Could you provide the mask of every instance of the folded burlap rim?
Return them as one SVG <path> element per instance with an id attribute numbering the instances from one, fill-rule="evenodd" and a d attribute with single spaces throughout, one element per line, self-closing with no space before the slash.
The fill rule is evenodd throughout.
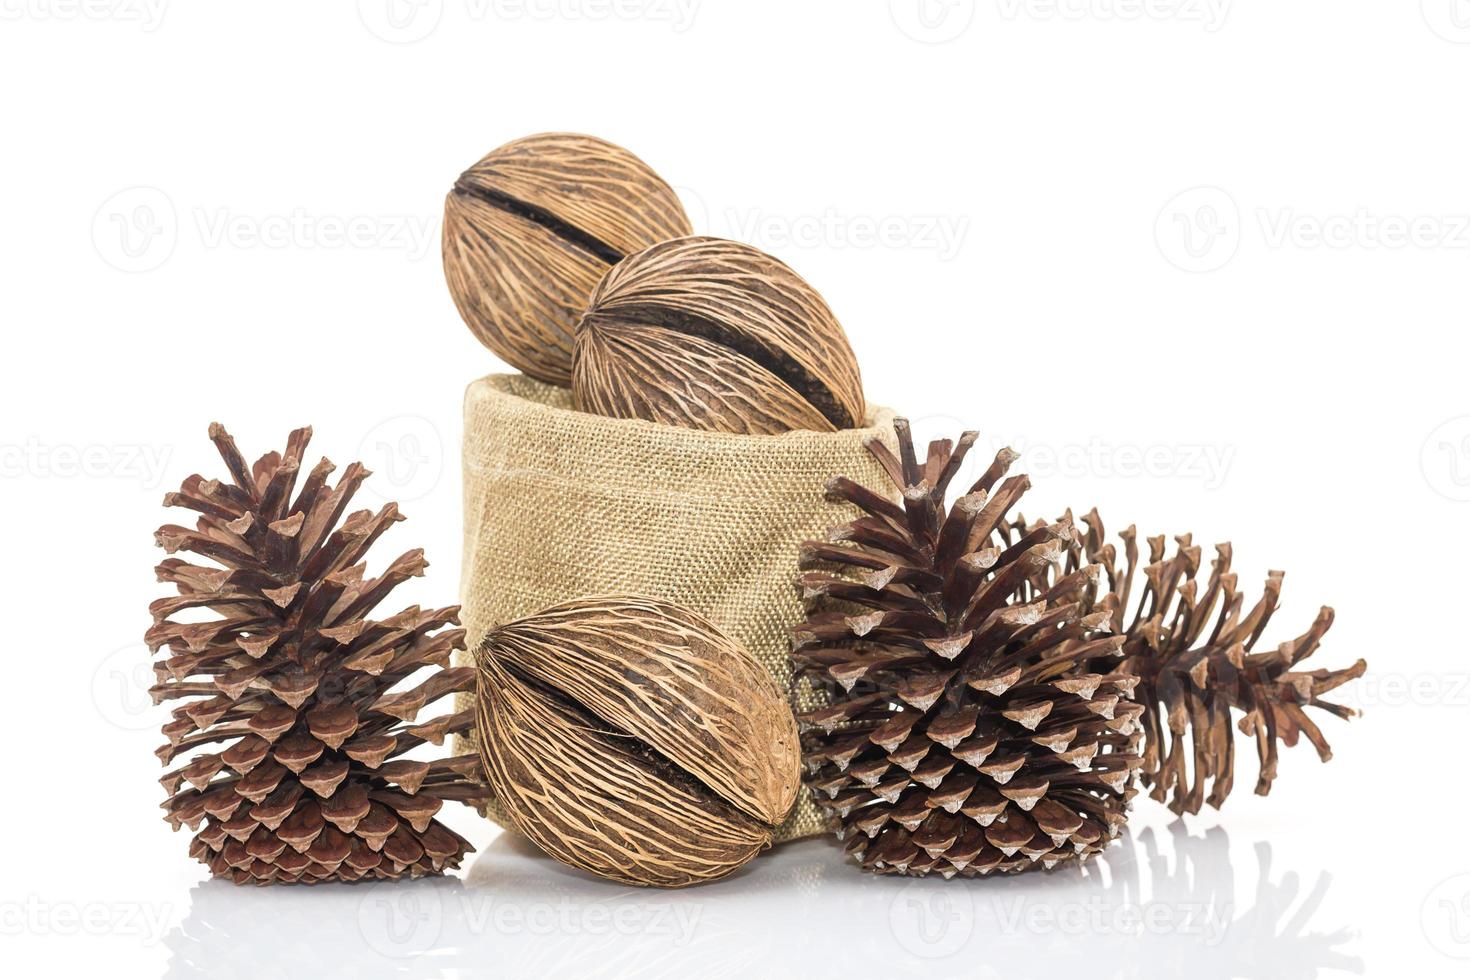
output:
<path id="1" fill-rule="evenodd" d="M 743 436 L 590 415 L 572 410 L 570 392 L 520 375 L 491 375 L 470 384 L 464 400 L 464 540 L 461 598 L 471 652 L 488 629 L 582 595 L 636 593 L 683 605 L 701 614 L 750 651 L 799 710 L 821 703 L 804 681 L 793 686 L 788 636 L 804 611 L 795 585 L 799 545 L 854 515 L 852 509 L 826 500 L 825 483 L 838 474 L 871 486 L 885 486 L 886 478 L 864 444 L 874 436 L 893 446 L 892 411 L 874 407 L 864 428 L 831 433 L 793 432 L 772 436 Z M 775 836 L 777 842 L 815 835 L 827 826 L 805 791 Z M 508 819 L 494 801 L 481 812 L 504 827 Z M 456 752 L 476 751 L 473 735 L 456 740 Z M 460 695 L 460 708 L 470 706 L 470 696 Z M 473 663 L 469 651 L 458 662 Z"/>

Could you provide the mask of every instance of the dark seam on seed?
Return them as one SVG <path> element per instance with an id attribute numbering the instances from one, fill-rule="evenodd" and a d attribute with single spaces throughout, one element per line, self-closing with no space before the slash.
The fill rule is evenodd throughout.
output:
<path id="1" fill-rule="evenodd" d="M 499 210 L 518 216 L 541 226 L 566 241 L 590 253 L 611 265 L 617 264 L 624 257 L 623 253 L 572 224 L 557 217 L 544 209 L 512 197 L 503 193 L 467 183 L 462 177 L 453 188 L 454 193 L 479 200 Z"/>
<path id="2" fill-rule="evenodd" d="M 654 305 L 636 304 L 627 306 L 619 305 L 614 313 L 587 312 L 583 322 L 614 321 L 621 320 L 668 329 L 682 334 L 700 337 L 726 347 L 756 363 L 783 381 L 813 406 L 839 430 L 853 428 L 856 424 L 830 389 L 790 355 L 754 342 L 750 337 L 716 320 Z"/>
<path id="3" fill-rule="evenodd" d="M 691 795 L 701 798 L 713 810 L 721 810 L 765 826 L 764 819 L 729 800 L 644 740 L 602 717 L 563 691 L 540 679 L 514 662 L 500 657 L 499 665 L 520 682 L 561 707 L 565 711 L 585 721 L 588 729 L 619 744 L 631 755 L 638 757 L 652 770 L 665 780 L 679 785 Z"/>

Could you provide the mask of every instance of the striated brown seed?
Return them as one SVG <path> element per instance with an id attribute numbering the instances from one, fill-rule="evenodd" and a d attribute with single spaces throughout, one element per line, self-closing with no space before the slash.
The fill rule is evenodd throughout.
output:
<path id="1" fill-rule="evenodd" d="M 479 650 L 479 733 L 489 783 L 518 829 L 549 854 L 570 865 L 628 884 L 678 887 L 720 877 L 737 869 L 770 843 L 773 830 L 793 804 L 799 783 L 799 747 L 795 720 L 769 675 L 744 651 L 702 618 L 677 606 L 643 597 L 604 596 L 579 599 L 490 631 Z"/>
<path id="2" fill-rule="evenodd" d="M 572 384 L 575 404 L 582 410 L 613 417 L 637 418 L 700 429 L 749 434 L 771 434 L 800 429 L 828 431 L 862 425 L 866 412 L 859 368 L 844 331 L 821 296 L 784 263 L 750 246 L 715 238 L 689 237 L 659 243 L 618 263 L 597 286 L 577 330 Z"/>
<path id="3" fill-rule="evenodd" d="M 691 226 L 673 190 L 639 158 L 618 146 L 588 135 L 549 133 L 520 138 L 493 151 L 462 174 L 446 198 L 442 253 L 446 280 L 461 315 L 480 341 L 510 364 L 537 379 L 562 386 L 570 385 L 574 328 L 597 281 L 623 257 L 662 240 L 688 235 Z"/>

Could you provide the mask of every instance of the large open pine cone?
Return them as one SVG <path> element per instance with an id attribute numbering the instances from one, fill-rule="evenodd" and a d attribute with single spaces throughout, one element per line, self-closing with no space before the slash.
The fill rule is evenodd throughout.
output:
<path id="1" fill-rule="evenodd" d="M 1049 568 L 1069 553 L 1078 532 L 1068 521 L 1039 525 L 1010 541 L 1007 514 L 1030 485 L 1025 477 L 1002 478 L 1015 455 L 1003 450 L 971 489 L 946 511 L 945 494 L 976 434 L 931 443 L 925 461 L 916 459 L 907 421 L 898 420 L 899 457 L 875 439 L 868 445 L 901 494 L 901 502 L 840 477 L 829 484 L 829 495 L 858 507 L 864 515 L 833 530 L 827 542 L 810 542 L 803 548 L 803 591 L 814 612 L 794 631 L 793 656 L 800 670 L 831 695 L 831 705 L 801 715 L 809 785 L 818 804 L 834 815 L 848 853 L 869 870 L 888 874 L 966 876 L 1050 867 L 1097 853 L 1120 832 L 1134 788 L 1133 770 L 1140 765 L 1140 705 L 1130 698 L 1138 678 L 1113 668 L 1123 637 L 1110 636 L 1108 611 L 1090 612 L 1085 600 L 1100 571 L 1094 565 L 1051 578 Z"/>
<path id="2" fill-rule="evenodd" d="M 1283 572 L 1270 572 L 1260 598 L 1247 610 L 1232 567 L 1232 545 L 1219 544 L 1203 589 L 1196 577 L 1201 568 L 1201 550 L 1188 534 L 1178 537 L 1171 556 L 1163 536 L 1148 538 L 1149 560 L 1141 566 L 1134 527 L 1121 531 L 1122 563 L 1095 509 L 1081 519 L 1086 533 L 1069 537 L 1059 574 L 1091 565 L 1106 571 L 1106 589 L 1099 582 L 1086 589 L 1088 609 L 1107 613 L 1109 631 L 1123 638 L 1118 668 L 1139 678 L 1138 700 L 1145 705 L 1142 783 L 1151 787 L 1150 796 L 1179 813 L 1197 813 L 1205 802 L 1218 809 L 1233 789 L 1235 715 L 1242 732 L 1255 738 L 1260 765 L 1256 793 L 1267 795 L 1278 772 L 1278 742 L 1294 747 L 1304 734 L 1324 762 L 1331 758 L 1330 746 L 1305 709 L 1313 707 L 1344 719 L 1353 716 L 1352 709 L 1320 699 L 1322 695 L 1362 675 L 1367 667 L 1363 659 L 1346 669 L 1302 671 L 1293 669 L 1316 651 L 1333 620 L 1333 609 L 1324 606 L 1304 634 L 1264 652 L 1253 652 L 1278 605 Z M 1019 520 L 1008 531 L 1019 538 L 1033 529 Z"/>
<path id="3" fill-rule="evenodd" d="M 457 867 L 470 845 L 433 818 L 446 799 L 471 801 L 483 795 L 473 755 L 428 762 L 398 758 L 415 747 L 473 727 L 472 709 L 413 725 L 419 709 L 445 695 L 474 689 L 473 668 L 446 668 L 452 651 L 464 647 L 464 630 L 440 628 L 458 623 L 458 607 L 430 610 L 411 607 L 383 621 L 366 618 L 392 589 L 427 566 L 421 550 L 404 553 L 378 578 L 365 578 L 364 553 L 400 516 L 395 504 L 341 516 L 369 471 L 354 462 L 333 489 L 326 480 L 335 467 L 325 459 L 309 472 L 293 498 L 310 429 L 292 432 L 284 454 L 268 453 L 250 468 L 223 427 L 209 430 L 231 477 L 231 483 L 191 476 L 164 503 L 200 512 L 196 528 L 166 525 L 155 536 L 165 551 L 197 553 L 216 564 L 198 565 L 171 557 L 157 567 L 158 579 L 176 586 L 180 595 L 155 601 L 146 641 L 154 652 L 166 646 L 169 654 L 155 665 L 154 702 L 180 699 L 157 754 L 166 765 L 188 755 L 188 763 L 164 775 L 166 820 L 198 830 L 190 851 L 216 874 L 239 883 L 304 882 L 425 875 Z M 401 693 L 388 692 L 425 667 L 439 668 Z"/>

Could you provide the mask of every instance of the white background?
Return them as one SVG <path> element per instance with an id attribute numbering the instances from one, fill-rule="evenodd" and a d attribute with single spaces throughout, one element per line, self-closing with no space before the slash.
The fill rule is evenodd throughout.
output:
<path id="1" fill-rule="evenodd" d="M 376 977 L 477 975 L 1170 977 L 1463 976 L 1470 952 L 1470 885 L 1463 747 L 1470 709 L 1462 610 L 1470 494 L 1470 394 L 1466 393 L 1470 7 L 1464 0 L 892 0 L 503 0 L 211 3 L 158 0 L 0 0 L 1 465 L 0 590 L 4 605 L 4 793 L 0 822 L 0 950 L 9 975 Z M 1100 505 L 1112 526 L 1234 542 L 1242 584 L 1290 570 L 1270 643 L 1296 635 L 1325 602 L 1339 610 L 1319 665 L 1369 658 L 1372 674 L 1348 695 L 1367 717 L 1323 724 L 1338 757 L 1324 767 L 1306 745 L 1286 753 L 1274 795 L 1255 799 L 1250 748 L 1226 811 L 1173 825 L 1159 805 L 1140 800 L 1132 839 L 1086 873 L 950 884 L 865 878 L 822 841 L 776 850 L 728 882 L 676 894 L 627 891 L 562 870 L 458 807 L 445 816 L 480 848 L 459 880 L 391 888 L 241 889 L 209 882 L 159 816 L 158 709 L 145 707 L 147 614 L 162 493 L 191 472 L 219 470 L 205 428 L 220 419 L 252 455 L 280 446 L 291 426 L 313 423 L 318 452 L 375 468 L 372 492 L 401 500 L 410 519 L 380 545 L 379 562 L 421 544 L 434 567 L 395 599 L 449 603 L 459 587 L 459 399 L 467 381 L 503 367 L 462 326 L 442 284 L 437 241 L 441 196 L 461 170 L 502 141 L 552 129 L 592 132 L 632 148 L 680 189 L 699 231 L 747 239 L 788 261 L 824 293 L 852 336 L 871 397 L 949 433 L 969 425 L 1025 451 L 1035 513 Z"/>

